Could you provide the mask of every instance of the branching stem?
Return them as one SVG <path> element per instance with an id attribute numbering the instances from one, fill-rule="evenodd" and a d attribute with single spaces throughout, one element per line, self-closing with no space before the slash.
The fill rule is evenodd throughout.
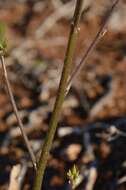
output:
<path id="1" fill-rule="evenodd" d="M 80 62 L 74 69 L 74 70 L 71 75 L 68 81 L 67 86 L 67 90 L 66 94 L 67 94 L 71 86 L 74 79 L 74 77 L 75 79 L 80 70 L 84 65 L 89 57 L 90 57 L 92 52 L 103 36 L 106 29 L 107 24 L 115 8 L 119 1 L 120 0 L 115 0 L 111 7 L 108 11 L 105 19 L 96 35 L 94 39 L 89 46 L 82 58 Z"/>
<path id="2" fill-rule="evenodd" d="M 60 82 L 56 100 L 52 114 L 49 126 L 49 130 L 46 137 L 44 145 L 43 145 L 41 154 L 38 167 L 34 185 L 34 190 L 41 190 L 42 183 L 45 169 L 47 164 L 49 154 L 55 133 L 57 126 L 58 121 L 61 110 L 62 105 L 65 97 L 67 84 L 69 75 L 71 70 L 71 66 L 74 52 L 77 38 L 78 32 L 78 26 L 82 10 L 82 8 L 83 0 L 77 0 L 76 5 L 75 11 L 73 19 L 71 26 L 71 30 L 70 32 L 68 44 L 66 52 L 62 74 Z"/>

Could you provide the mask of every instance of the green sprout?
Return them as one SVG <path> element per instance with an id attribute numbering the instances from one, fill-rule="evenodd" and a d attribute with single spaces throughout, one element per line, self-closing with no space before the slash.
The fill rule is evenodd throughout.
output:
<path id="1" fill-rule="evenodd" d="M 70 185 L 71 183 L 72 190 L 74 190 L 76 186 L 77 181 L 79 176 L 79 170 L 78 169 L 74 164 L 73 168 L 68 171 L 67 176 L 69 180 Z"/>
<path id="2" fill-rule="evenodd" d="M 7 40 L 5 36 L 6 32 L 6 27 L 4 23 L 0 22 L 0 54 L 3 55 L 5 54 L 7 47 Z"/>

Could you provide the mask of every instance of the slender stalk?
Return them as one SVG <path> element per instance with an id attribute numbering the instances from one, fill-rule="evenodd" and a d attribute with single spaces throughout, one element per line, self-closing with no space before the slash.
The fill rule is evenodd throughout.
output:
<path id="1" fill-rule="evenodd" d="M 82 8 L 83 0 L 77 0 L 76 5 L 75 12 L 73 17 L 73 21 L 72 21 L 68 44 L 66 52 L 65 60 L 64 61 L 64 65 L 60 82 L 57 96 L 56 100 L 52 114 L 49 126 L 49 130 L 46 137 L 45 142 L 43 146 L 42 151 L 40 158 L 36 176 L 34 186 L 34 190 L 40 190 L 42 185 L 44 173 L 47 163 L 49 152 L 50 151 L 53 140 L 57 126 L 59 116 L 61 109 L 65 96 L 66 89 L 69 75 L 71 70 L 71 66 L 74 52 L 77 38 L 78 32 L 78 26 L 82 10 Z"/>
<path id="2" fill-rule="evenodd" d="M 37 169 L 36 160 L 35 156 L 31 148 L 30 143 L 26 134 L 24 130 L 23 124 L 20 118 L 19 114 L 14 98 L 11 88 L 10 83 L 9 81 L 7 72 L 5 62 L 4 57 L 2 54 L 0 57 L 1 62 L 4 75 L 6 85 L 10 100 L 11 103 L 15 114 L 17 120 L 22 134 L 23 138 L 27 148 L 33 164 L 33 166 L 35 170 Z"/>
<path id="3" fill-rule="evenodd" d="M 87 50 L 83 56 L 80 62 L 75 68 L 68 81 L 67 86 L 67 90 L 66 94 L 67 94 L 71 86 L 74 79 L 77 75 L 82 67 L 83 65 L 84 67 L 84 65 L 89 57 L 90 57 L 92 52 L 101 39 L 104 35 L 104 34 L 106 31 L 106 27 L 109 20 L 116 6 L 119 2 L 119 0 L 115 0 L 114 2 L 108 11 L 105 19 L 96 35 L 94 39 L 89 46 Z"/>

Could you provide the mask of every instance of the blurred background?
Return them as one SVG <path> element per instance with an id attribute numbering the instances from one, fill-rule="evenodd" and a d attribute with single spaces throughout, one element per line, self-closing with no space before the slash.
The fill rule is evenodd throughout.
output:
<path id="1" fill-rule="evenodd" d="M 67 172 L 75 163 L 80 172 L 75 189 L 82 190 L 126 190 L 126 83 L 126 0 L 121 0 L 110 19 L 107 27 L 107 31 L 93 52 L 76 79 L 74 81 L 71 89 L 64 103 L 60 119 L 59 126 L 56 133 L 55 138 L 49 158 L 49 163 L 46 172 L 43 187 L 44 190 L 69 190 L 70 188 L 67 177 Z M 39 158 L 41 146 L 48 130 L 48 125 L 55 100 L 63 64 L 70 28 L 71 21 L 73 14 L 76 0 L 0 0 L 0 27 L 4 27 L 7 40 L 8 48 L 5 59 L 8 73 L 14 95 L 24 127 L 36 156 Z M 1 75 L 0 76 L 0 190 L 15 190 L 12 181 L 14 165 L 18 171 L 18 184 L 16 190 L 22 189 L 27 190 L 32 189 L 34 173 L 26 147 L 24 143 L 14 114 L 7 93 L 3 76 L 2 69 L 0 68 Z M 80 26 L 80 31 L 73 61 L 73 68 L 78 64 L 86 50 L 94 38 L 99 28 L 105 17 L 107 10 L 112 4 L 113 0 L 84 0 L 83 11 Z"/>

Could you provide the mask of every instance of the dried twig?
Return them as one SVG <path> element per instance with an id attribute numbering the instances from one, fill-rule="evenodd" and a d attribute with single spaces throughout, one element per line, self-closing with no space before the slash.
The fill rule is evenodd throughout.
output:
<path id="1" fill-rule="evenodd" d="M 118 186 L 119 185 L 121 185 L 121 184 L 126 182 L 126 175 L 122 177 L 117 181 Z"/>
<path id="2" fill-rule="evenodd" d="M 74 9 L 73 2 L 70 2 L 62 6 L 53 13 L 48 17 L 46 19 L 38 29 L 37 28 L 36 34 L 36 38 L 38 39 L 44 37 L 45 34 L 54 26 L 57 21 L 63 17 L 65 17 L 71 15 L 72 15 L 72 13 Z"/>
<path id="3" fill-rule="evenodd" d="M 10 83 L 9 81 L 7 72 L 5 63 L 4 58 L 5 57 L 1 55 L 0 58 L 2 66 L 3 71 L 6 84 L 7 89 L 11 103 L 16 117 L 20 128 L 21 132 L 27 148 L 31 158 L 33 165 L 36 171 L 37 168 L 37 165 L 35 156 L 32 150 L 27 136 L 24 130 L 23 124 L 20 118 L 16 104 L 11 88 Z"/>
<path id="4" fill-rule="evenodd" d="M 89 169 L 89 174 L 87 182 L 85 189 L 86 190 L 93 190 L 94 189 L 94 185 L 96 181 L 97 177 L 97 169 L 93 167 Z"/>
<path id="5" fill-rule="evenodd" d="M 52 4 L 55 9 L 59 9 L 63 4 L 62 1 L 58 0 L 51 0 Z"/>
<path id="6" fill-rule="evenodd" d="M 11 171 L 10 178 L 10 183 L 8 189 L 11 190 L 19 190 L 20 189 L 19 184 L 17 179 L 18 179 L 20 173 L 21 167 L 20 165 L 17 165 L 13 166 L 13 167 Z"/>
<path id="7" fill-rule="evenodd" d="M 10 177 L 10 181 L 9 185 L 8 190 L 21 190 L 22 184 L 23 181 L 27 170 L 27 167 L 26 162 L 23 166 L 19 165 L 20 164 L 13 166 L 13 167 L 11 171 Z"/>

